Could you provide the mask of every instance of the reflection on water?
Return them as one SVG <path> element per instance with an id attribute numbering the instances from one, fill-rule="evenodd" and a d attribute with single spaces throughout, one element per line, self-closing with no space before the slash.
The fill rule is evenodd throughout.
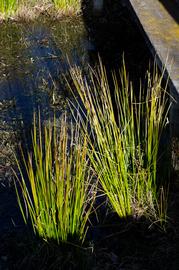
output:
<path id="1" fill-rule="evenodd" d="M 93 6 L 94 12 L 98 12 L 102 11 L 104 3 L 104 0 L 93 0 Z"/>
<path id="2" fill-rule="evenodd" d="M 84 27 L 81 21 L 78 20 L 73 22 L 63 21 L 57 24 L 48 22 L 46 24 L 38 23 L 27 25 L 5 25 L 0 30 L 0 85 L 0 96 L 1 102 L 7 99 L 11 99 L 15 98 L 16 104 L 14 111 L 15 115 L 22 116 L 24 121 L 30 120 L 33 110 L 39 107 L 43 110 L 50 110 L 50 89 L 56 87 L 57 89 L 57 83 L 54 84 L 58 77 L 68 69 L 68 64 L 65 58 L 67 54 L 71 62 L 82 65 L 88 61 L 88 51 L 86 47 L 88 42 Z"/>

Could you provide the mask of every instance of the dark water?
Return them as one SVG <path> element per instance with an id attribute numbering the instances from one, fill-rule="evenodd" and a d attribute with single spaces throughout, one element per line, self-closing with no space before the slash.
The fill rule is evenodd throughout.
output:
<path id="1" fill-rule="evenodd" d="M 67 109 L 67 99 L 71 96 L 64 84 L 64 79 L 63 75 L 68 73 L 69 67 L 69 63 L 79 65 L 84 69 L 89 64 L 93 66 L 97 63 L 99 54 L 107 68 L 108 72 L 119 67 L 125 55 L 126 65 L 130 73 L 130 77 L 135 83 L 139 82 L 139 76 L 143 78 L 149 62 L 150 56 L 142 36 L 134 23 L 125 11 L 121 14 L 113 12 L 113 16 L 106 11 L 107 16 L 102 13 L 96 17 L 91 14 L 88 17 L 84 12 L 83 17 L 71 20 L 67 19 L 56 22 L 47 20 L 21 24 L 10 23 L 0 25 L 0 135 L 1 139 L 0 152 L 0 232 L 9 231 L 21 225 L 15 195 L 12 189 L 7 189 L 8 184 L 13 178 L 11 168 L 15 163 L 13 153 L 15 152 L 20 141 L 26 141 L 28 136 L 30 137 L 30 130 L 33 119 L 33 112 L 40 109 L 43 120 L 49 119 L 55 112 L 58 116 Z"/>
<path id="2" fill-rule="evenodd" d="M 60 82 L 59 78 L 62 73 L 65 73 L 68 68 L 68 64 L 65 58 L 68 55 L 70 62 L 80 65 L 88 62 L 88 50 L 90 46 L 84 27 L 81 20 L 69 21 L 66 20 L 59 23 L 53 24 L 49 22 L 43 23 L 38 22 L 30 24 L 18 25 L 7 25 L 1 26 L 0 33 L 0 98 L 1 102 L 5 102 L 5 100 L 14 100 L 14 106 L 10 113 L 10 117 L 14 116 L 22 117 L 23 121 L 27 122 L 31 121 L 32 114 L 38 107 L 45 112 L 51 110 L 57 102 L 61 111 L 65 105 L 65 91 L 60 91 Z M 55 97 L 57 89 L 59 91 L 58 96 L 58 102 L 52 101 L 52 93 Z"/>

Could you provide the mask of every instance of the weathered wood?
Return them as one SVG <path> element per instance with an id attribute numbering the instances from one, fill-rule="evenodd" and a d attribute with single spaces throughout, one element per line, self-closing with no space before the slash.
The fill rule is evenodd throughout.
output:
<path id="1" fill-rule="evenodd" d="M 137 0 L 127 0 L 128 3 L 141 29 L 144 34 L 149 47 L 152 52 L 154 56 L 156 56 L 160 67 L 166 65 L 166 70 L 169 75 L 170 79 L 170 83 L 171 95 L 176 99 L 176 103 L 173 104 L 170 116 L 170 121 L 172 133 L 175 136 L 179 136 L 179 4 L 178 0 Z"/>
<path id="2" fill-rule="evenodd" d="M 176 2 L 173 1 L 173 12 L 172 10 L 172 5 L 169 11 L 165 8 L 168 7 L 162 3 L 168 1 L 150 0 L 129 0 L 130 3 L 141 25 L 141 26 L 145 33 L 153 53 L 153 54 L 158 56 L 163 66 L 166 62 L 166 67 L 171 79 L 173 85 L 179 94 L 179 23 L 179 7 Z M 175 17 L 172 17 L 172 12 L 175 13 Z M 176 15 L 178 13 L 178 20 L 177 22 Z"/>

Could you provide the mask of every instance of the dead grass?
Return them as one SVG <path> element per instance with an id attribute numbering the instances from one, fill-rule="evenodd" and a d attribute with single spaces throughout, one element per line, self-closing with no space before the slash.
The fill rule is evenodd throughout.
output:
<path id="1" fill-rule="evenodd" d="M 41 2 L 38 0 L 34 0 L 36 1 L 31 1 L 21 2 L 18 7 L 16 11 L 13 11 L 9 14 L 4 14 L 0 12 L 0 24 L 6 21 L 13 21 L 18 22 L 31 21 L 35 20 L 40 17 L 43 18 L 41 17 L 49 18 L 54 20 L 58 20 L 65 16 L 68 17 L 77 16 L 80 12 L 80 8 L 76 8 L 69 6 L 65 8 L 55 8 L 55 7 L 51 0 L 45 0 Z"/>

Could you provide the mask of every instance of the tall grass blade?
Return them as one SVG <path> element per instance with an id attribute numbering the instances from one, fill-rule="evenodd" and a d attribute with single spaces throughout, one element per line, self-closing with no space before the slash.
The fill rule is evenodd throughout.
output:
<path id="1" fill-rule="evenodd" d="M 70 10 L 79 11 L 80 9 L 80 1 L 78 0 L 52 0 L 53 3 L 56 9 L 66 11 L 72 9 Z"/>
<path id="2" fill-rule="evenodd" d="M 13 12 L 14 13 L 17 7 L 18 1 L 16 0 L 1 0 L 0 3 L 0 13 L 1 13 L 6 16 L 10 16 Z"/>

